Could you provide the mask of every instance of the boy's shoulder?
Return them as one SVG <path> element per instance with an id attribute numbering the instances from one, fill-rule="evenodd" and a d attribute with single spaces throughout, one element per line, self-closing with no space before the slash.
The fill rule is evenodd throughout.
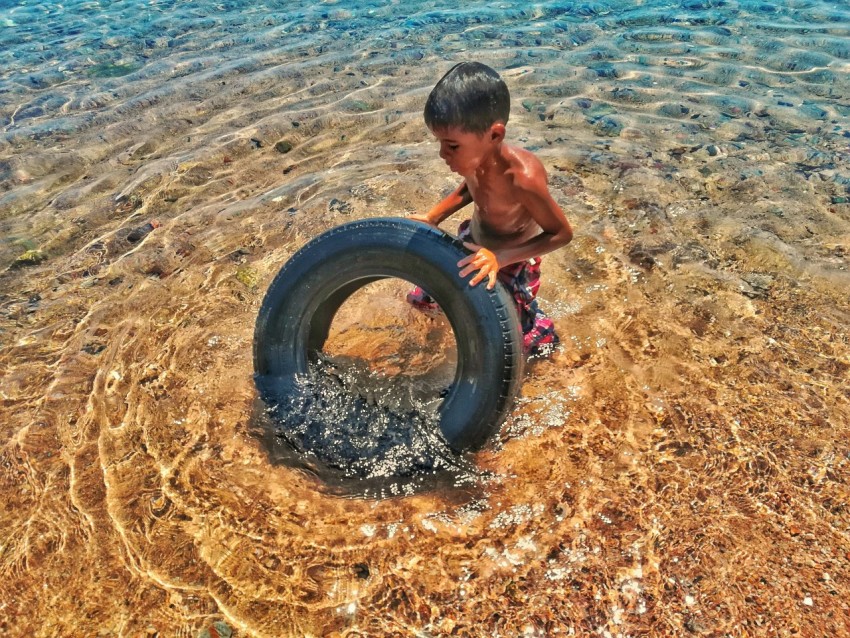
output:
<path id="1" fill-rule="evenodd" d="M 547 187 L 547 177 L 545 168 L 540 160 L 530 151 L 511 145 L 503 144 L 503 156 L 509 165 L 508 172 L 511 176 L 516 187 L 531 190 L 536 190 Z"/>

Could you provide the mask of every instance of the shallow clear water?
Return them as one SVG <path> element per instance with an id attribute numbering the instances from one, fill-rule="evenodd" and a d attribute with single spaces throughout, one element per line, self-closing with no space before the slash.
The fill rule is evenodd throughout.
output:
<path id="1" fill-rule="evenodd" d="M 847 250 L 850 243 L 850 8 L 819 0 L 757 1 L 458 3 L 14 2 L 0 1 L 0 270 L 0 627 L 7 636 L 193 636 L 220 620 L 244 636 L 640 635 L 837 636 L 849 634 L 850 540 Z M 563 347 L 550 358 L 533 361 L 516 407 L 492 447 L 456 463 L 458 480 L 406 492 L 395 482 L 352 499 L 259 435 L 251 356 L 253 325 L 265 289 L 287 257 L 319 232 L 350 219 L 422 212 L 455 185 L 420 118 L 427 91 L 455 61 L 480 59 L 503 73 L 513 95 L 508 141 L 536 151 L 548 169 L 552 191 L 577 229 L 572 245 L 543 259 L 542 302 L 557 323 Z M 376 303 L 373 316 L 425 338 L 434 326 L 403 304 Z M 352 339 L 347 355 L 373 359 L 378 342 Z M 156 219 L 149 234 L 132 232 Z"/>

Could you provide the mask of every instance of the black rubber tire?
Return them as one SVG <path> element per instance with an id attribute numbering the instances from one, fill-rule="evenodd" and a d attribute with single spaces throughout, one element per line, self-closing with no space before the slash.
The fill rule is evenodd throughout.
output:
<path id="1" fill-rule="evenodd" d="M 439 409 L 441 433 L 455 451 L 480 449 L 500 427 L 519 389 L 524 361 L 518 316 L 512 297 L 500 282 L 490 291 L 483 283 L 471 288 L 458 274 L 457 262 L 468 253 L 457 238 L 417 222 L 401 218 L 373 218 L 348 223 L 329 230 L 306 244 L 285 264 L 268 289 L 257 319 L 254 338 L 255 381 L 264 401 L 277 404 L 293 387 L 293 382 L 307 372 L 309 360 L 314 359 L 327 338 L 334 315 L 347 298 L 366 283 L 389 277 L 402 278 L 427 290 L 441 306 L 454 332 L 458 352 L 456 377 Z"/>

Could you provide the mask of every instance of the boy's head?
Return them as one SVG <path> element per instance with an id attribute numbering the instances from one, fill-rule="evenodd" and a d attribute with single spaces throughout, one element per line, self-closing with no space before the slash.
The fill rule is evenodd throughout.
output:
<path id="1" fill-rule="evenodd" d="M 424 116 L 426 124 L 431 131 L 454 128 L 473 133 L 482 134 L 488 131 L 492 125 L 498 123 L 507 124 L 510 110 L 510 96 L 507 86 L 496 71 L 486 65 L 476 62 L 463 62 L 454 66 L 440 79 L 431 92 L 425 105 Z"/>

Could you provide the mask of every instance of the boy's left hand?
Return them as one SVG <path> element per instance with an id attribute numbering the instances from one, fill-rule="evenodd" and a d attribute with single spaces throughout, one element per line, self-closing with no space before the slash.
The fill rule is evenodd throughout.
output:
<path id="1" fill-rule="evenodd" d="M 462 269 L 459 274 L 464 277 L 477 270 L 478 272 L 469 282 L 469 286 L 475 286 L 486 278 L 488 279 L 487 290 L 493 289 L 497 280 L 497 275 L 500 268 L 496 255 L 488 249 L 476 244 L 469 242 L 464 242 L 464 247 L 474 252 L 458 262 L 457 266 Z"/>

